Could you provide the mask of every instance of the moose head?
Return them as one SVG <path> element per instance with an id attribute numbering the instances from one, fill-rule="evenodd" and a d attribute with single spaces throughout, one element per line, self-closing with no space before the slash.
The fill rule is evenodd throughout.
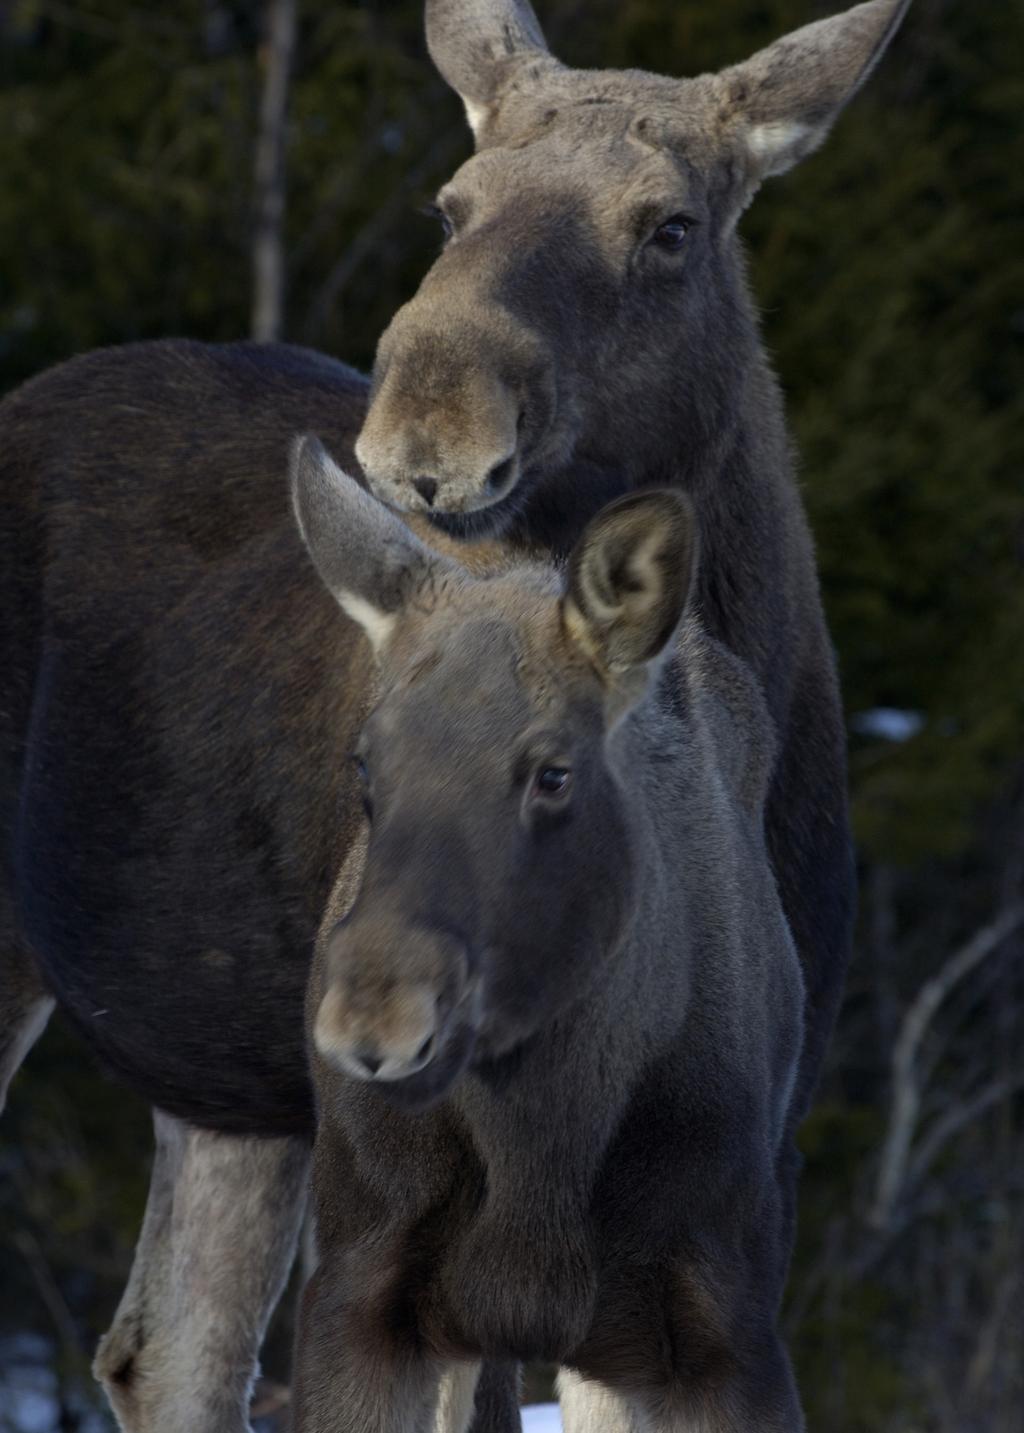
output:
<path id="1" fill-rule="evenodd" d="M 293 499 L 300 528 L 321 580 L 373 645 L 379 669 L 379 697 L 363 728 L 355 755 L 370 823 L 365 874 L 352 911 L 325 937 L 326 983 L 313 1034 L 321 1056 L 357 1079 L 378 1081 L 394 1098 L 420 1105 L 440 1096 L 472 1058 L 498 1057 L 515 1047 L 590 989 L 619 949 L 634 911 L 642 856 L 632 808 L 644 777 L 617 736 L 642 702 L 687 605 L 695 567 L 695 531 L 687 498 L 657 489 L 621 499 L 588 524 L 563 574 L 552 565 L 516 567 L 484 581 L 422 544 L 402 521 L 337 468 L 316 439 L 299 442 L 293 462 Z"/>
<path id="2" fill-rule="evenodd" d="M 637 71 L 583 71 L 564 67 L 549 53 L 529 0 L 427 0 L 428 46 L 439 71 L 463 99 L 476 150 L 436 197 L 446 245 L 412 300 L 399 311 L 379 344 L 369 411 L 356 450 L 373 492 L 394 507 L 463 515 L 486 510 L 491 524 L 513 509 L 539 477 L 579 459 L 625 467 L 625 487 L 664 479 L 685 452 L 706 445 L 728 428 L 737 403 L 754 401 L 771 379 L 753 372 L 760 350 L 736 235 L 736 223 L 763 179 L 783 172 L 820 146 L 837 114 L 877 64 L 910 0 L 874 0 L 799 30 L 738 65 L 693 79 L 672 79 Z"/>

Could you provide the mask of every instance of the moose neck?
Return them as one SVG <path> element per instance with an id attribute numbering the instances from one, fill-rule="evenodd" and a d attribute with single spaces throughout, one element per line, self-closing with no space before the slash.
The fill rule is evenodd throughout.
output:
<path id="1" fill-rule="evenodd" d="M 721 302 L 695 356 L 681 348 L 667 365 L 672 374 L 659 398 L 637 419 L 638 406 L 626 398 L 618 408 L 613 395 L 603 420 L 584 435 L 570 468 L 536 479 L 523 498 L 512 496 L 499 520 L 505 539 L 515 546 L 565 556 L 586 524 L 605 503 L 626 490 L 665 485 L 683 487 L 696 501 L 701 535 L 700 602 L 707 630 L 765 674 L 790 628 L 794 606 L 815 589 L 813 555 L 793 478 L 781 391 L 765 354 L 737 240 L 715 278 Z"/>

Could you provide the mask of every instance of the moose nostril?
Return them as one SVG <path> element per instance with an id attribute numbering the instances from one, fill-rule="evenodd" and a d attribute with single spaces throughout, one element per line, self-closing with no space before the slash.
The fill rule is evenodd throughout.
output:
<path id="1" fill-rule="evenodd" d="M 438 484 L 436 480 L 427 476 L 421 476 L 413 479 L 413 486 L 428 506 L 432 506 L 436 497 Z"/>
<path id="2" fill-rule="evenodd" d="M 367 1073 L 371 1078 L 376 1076 L 383 1063 L 383 1059 L 367 1050 L 357 1050 L 355 1056 L 356 1061 Z"/>
<path id="3" fill-rule="evenodd" d="M 494 466 L 488 474 L 486 482 L 487 488 L 492 492 L 501 492 L 505 487 L 512 472 L 516 455 L 512 455 Z"/>
<path id="4" fill-rule="evenodd" d="M 433 1033 L 425 1038 L 415 1055 L 414 1060 L 417 1063 L 426 1061 L 432 1053 L 435 1037 Z"/>

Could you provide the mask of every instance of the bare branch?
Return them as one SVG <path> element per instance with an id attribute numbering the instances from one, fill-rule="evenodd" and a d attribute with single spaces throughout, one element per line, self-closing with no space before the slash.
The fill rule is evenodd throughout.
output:
<path id="1" fill-rule="evenodd" d="M 1024 923 L 1024 905 L 1018 903 L 1011 906 L 989 925 L 980 930 L 945 962 L 938 972 L 923 985 L 903 1018 L 892 1057 L 892 1100 L 890 1117 L 881 1155 L 873 1202 L 867 1217 L 872 1228 L 883 1229 L 889 1222 L 905 1183 L 909 1158 L 918 1118 L 921 1095 L 917 1056 L 923 1041 L 940 1007 L 957 985 L 1010 935 Z"/>
<path id="2" fill-rule="evenodd" d="M 988 1110 L 1024 1087 L 1024 1071 L 1011 1078 L 1003 1078 L 993 1081 L 966 1103 L 957 1104 L 941 1118 L 935 1121 L 921 1142 L 909 1165 L 906 1181 L 907 1187 L 914 1187 L 921 1181 L 946 1143 L 963 1128 L 978 1119 Z"/>
<path id="3" fill-rule="evenodd" d="M 330 271 L 311 302 L 303 328 L 305 342 L 316 342 L 330 312 L 344 288 L 361 264 L 366 259 L 402 212 L 409 199 L 456 151 L 463 138 L 464 125 L 460 124 L 442 132 L 418 163 L 394 189 L 386 202 L 378 208 L 353 238 Z"/>
<path id="4" fill-rule="evenodd" d="M 29 1229 L 23 1227 L 17 1230 L 12 1237 L 12 1241 L 23 1257 L 31 1273 L 41 1299 L 49 1314 L 62 1345 L 73 1354 L 80 1357 L 83 1353 L 82 1344 L 70 1309 L 50 1268 L 39 1242 Z"/>
<path id="5" fill-rule="evenodd" d="M 1019 1308 L 1022 1284 L 1019 1250 L 1002 1251 L 1006 1257 L 1006 1267 L 991 1299 L 989 1315 L 983 1322 L 967 1372 L 967 1386 L 975 1394 L 990 1386 L 997 1362 L 999 1341 L 1015 1307 Z"/>
<path id="6" fill-rule="evenodd" d="M 283 228 L 285 197 L 288 93 L 296 26 L 296 0 L 268 0 L 267 40 L 262 55 L 265 67 L 255 159 L 255 217 L 253 247 L 254 289 L 251 330 L 253 338 L 262 342 L 277 340 L 281 335 L 284 312 L 284 271 Z"/>

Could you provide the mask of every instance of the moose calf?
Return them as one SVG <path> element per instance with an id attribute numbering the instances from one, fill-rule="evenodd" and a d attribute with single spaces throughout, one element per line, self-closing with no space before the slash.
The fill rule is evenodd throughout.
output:
<path id="1" fill-rule="evenodd" d="M 774 1327 L 789 1250 L 780 1160 L 801 1048 L 804 994 L 801 970 L 766 854 L 762 816 L 774 749 L 770 722 L 754 678 L 687 610 L 697 559 L 692 507 L 679 493 L 656 489 L 617 500 L 587 525 L 562 576 L 553 564 L 510 565 L 483 578 L 426 546 L 306 439 L 294 456 L 293 500 L 307 546 L 324 584 L 369 638 L 378 664 L 376 699 L 355 748 L 368 827 L 335 892 L 319 937 L 308 1005 L 319 1116 L 313 1176 L 320 1263 L 305 1297 L 298 1347 L 297 1428 L 302 1433 L 455 1433 L 468 1425 L 481 1360 L 546 1359 L 557 1363 L 568 1433 L 749 1433 L 803 1426 L 790 1365 Z"/>

